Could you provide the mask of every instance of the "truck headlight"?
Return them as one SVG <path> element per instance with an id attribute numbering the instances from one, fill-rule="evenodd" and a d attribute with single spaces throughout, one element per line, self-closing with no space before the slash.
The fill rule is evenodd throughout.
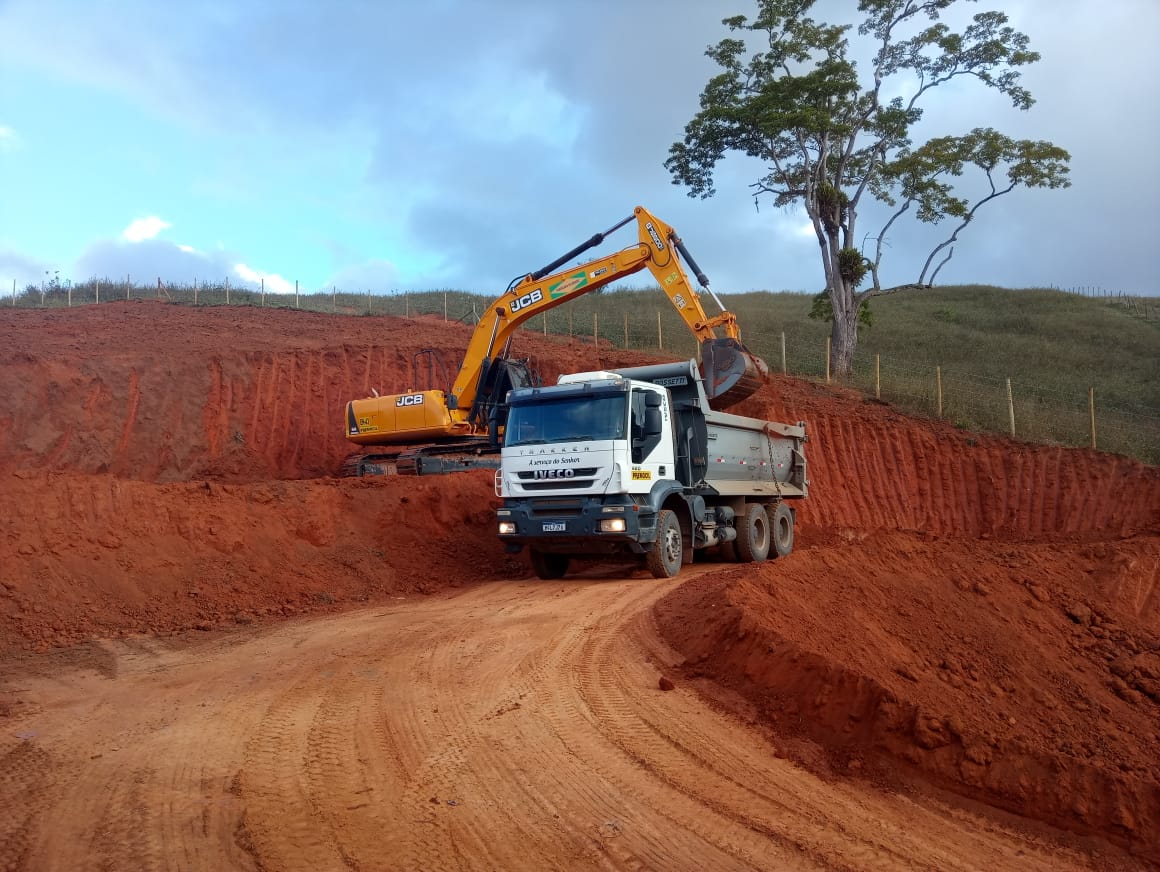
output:
<path id="1" fill-rule="evenodd" d="M 500 521 L 498 527 L 498 531 L 500 535 L 507 535 L 514 534 L 518 531 L 515 523 L 511 521 Z"/>
<path id="2" fill-rule="evenodd" d="M 615 532 L 626 532 L 626 523 L 624 518 L 609 518 L 599 520 L 599 528 L 600 532 L 610 533 Z"/>

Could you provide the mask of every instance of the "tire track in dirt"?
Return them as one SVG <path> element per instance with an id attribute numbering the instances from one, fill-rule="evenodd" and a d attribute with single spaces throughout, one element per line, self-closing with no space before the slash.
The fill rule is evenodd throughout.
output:
<path id="1" fill-rule="evenodd" d="M 21 872 L 32 867 L 28 865 L 29 856 L 38 837 L 40 826 L 52 805 L 57 780 L 59 765 L 52 756 L 31 740 L 31 736 L 0 751 L 0 807 L 5 811 L 0 816 L 0 872 Z"/>

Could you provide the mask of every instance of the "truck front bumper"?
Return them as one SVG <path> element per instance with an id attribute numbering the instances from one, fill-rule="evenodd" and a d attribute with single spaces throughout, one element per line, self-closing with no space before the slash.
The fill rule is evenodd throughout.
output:
<path id="1" fill-rule="evenodd" d="M 643 554 L 656 537 L 656 515 L 634 503 L 610 504 L 598 498 L 590 497 L 571 500 L 552 499 L 542 500 L 529 499 L 505 500 L 504 507 L 497 512 L 499 535 L 509 553 L 518 553 L 526 544 L 542 552 L 586 555 Z"/>

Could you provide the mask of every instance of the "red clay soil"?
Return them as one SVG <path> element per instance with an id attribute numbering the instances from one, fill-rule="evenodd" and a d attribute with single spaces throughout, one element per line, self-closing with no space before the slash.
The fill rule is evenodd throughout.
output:
<path id="1" fill-rule="evenodd" d="M 1033 819 L 1117 842 L 1147 861 L 1160 856 L 1160 471 L 1117 456 L 1019 443 L 909 418 L 850 393 L 782 378 L 732 412 L 808 423 L 811 496 L 799 510 L 798 547 L 790 557 L 755 568 L 730 567 L 683 585 L 658 607 L 659 628 L 685 656 L 688 677 L 708 678 L 749 698 L 772 730 L 824 751 L 835 775 L 923 780 Z M 419 387 L 410 374 L 413 353 L 434 346 L 453 367 L 467 344 L 470 328 L 432 318 L 348 317 L 259 308 L 188 308 L 151 301 L 51 311 L 0 311 L 0 654 L 106 636 L 242 624 L 526 573 L 523 564 L 505 556 L 493 533 L 494 494 L 488 472 L 429 479 L 344 480 L 331 478 L 350 449 L 343 437 L 342 405 L 353 397 Z M 654 362 L 650 356 L 527 333 L 518 337 L 516 354 L 530 355 L 548 383 L 560 372 Z"/>
<path id="2" fill-rule="evenodd" d="M 1030 818 L 1113 840 L 1152 862 L 1160 862 L 1160 470 L 1096 452 L 1028 445 L 905 418 L 883 405 L 818 387 L 778 383 L 772 400 L 762 392 L 738 410 L 748 414 L 809 422 L 811 496 L 801 510 L 797 547 L 789 557 L 762 566 L 703 577 L 678 589 L 658 606 L 659 623 L 670 642 L 685 655 L 687 678 L 709 677 L 749 699 L 773 729 L 820 745 L 833 772 L 866 774 L 889 780 L 914 776 Z"/>

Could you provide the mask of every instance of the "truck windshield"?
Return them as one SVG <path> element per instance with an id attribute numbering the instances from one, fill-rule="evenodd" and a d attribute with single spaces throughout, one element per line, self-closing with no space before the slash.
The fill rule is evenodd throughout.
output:
<path id="1" fill-rule="evenodd" d="M 511 406 L 504 436 L 505 444 L 511 446 L 576 441 L 624 439 L 626 430 L 627 418 L 627 393 L 618 393 L 614 395 L 562 398 L 558 400 L 542 400 L 532 404 Z"/>

